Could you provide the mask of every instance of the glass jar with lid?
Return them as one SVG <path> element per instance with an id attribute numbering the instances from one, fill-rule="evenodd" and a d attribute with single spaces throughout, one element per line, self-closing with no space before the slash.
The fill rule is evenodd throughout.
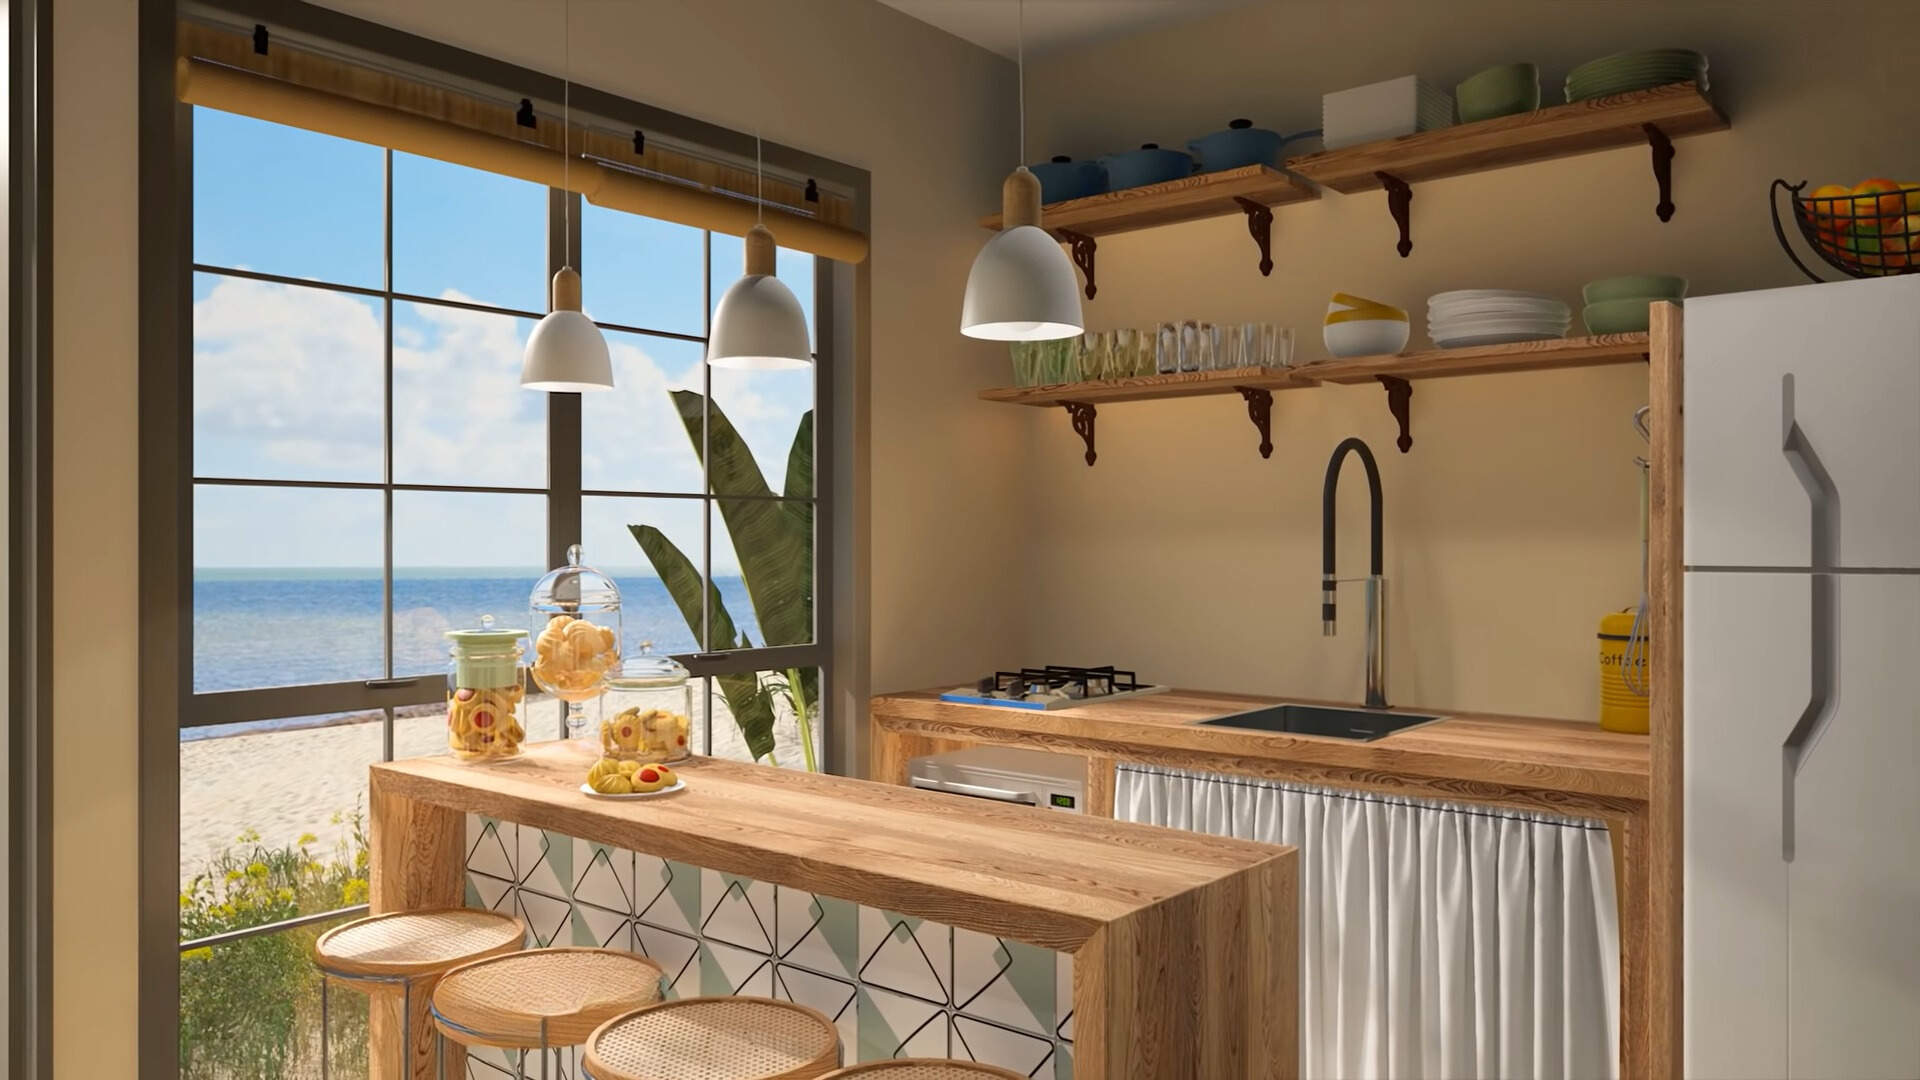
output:
<path id="1" fill-rule="evenodd" d="M 536 585 L 529 600 L 535 625 L 539 627 L 531 673 L 540 688 L 568 704 L 567 724 L 570 737 L 581 737 L 587 724 L 583 703 L 599 696 L 605 688 L 607 675 L 620 665 L 622 621 L 620 591 L 611 578 L 584 563 L 581 545 L 570 546 L 567 565 L 545 575 Z"/>
<path id="2" fill-rule="evenodd" d="M 492 760 L 519 756 L 526 735 L 518 713 L 524 698 L 524 630 L 494 628 L 492 615 L 482 616 L 480 628 L 447 631 L 444 636 L 451 642 L 448 678 L 448 747 L 461 760 Z"/>
<path id="3" fill-rule="evenodd" d="M 609 677 L 602 705 L 600 732 L 603 756 L 621 761 L 676 762 L 691 756 L 691 693 L 688 670 L 670 657 L 653 655 L 650 643 L 642 643 L 640 655 L 627 658 Z"/>

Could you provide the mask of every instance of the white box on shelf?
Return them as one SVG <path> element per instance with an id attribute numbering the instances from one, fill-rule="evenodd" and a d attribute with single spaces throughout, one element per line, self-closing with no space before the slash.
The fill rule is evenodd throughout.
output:
<path id="1" fill-rule="evenodd" d="M 1452 125 L 1454 104 L 1451 96 L 1426 84 L 1415 75 L 1323 95 L 1323 142 L 1328 150 Z"/>

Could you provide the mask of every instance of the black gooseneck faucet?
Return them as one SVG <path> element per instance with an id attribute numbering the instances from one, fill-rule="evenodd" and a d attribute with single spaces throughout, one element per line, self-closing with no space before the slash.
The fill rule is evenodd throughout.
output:
<path id="1" fill-rule="evenodd" d="M 1371 520 L 1370 543 L 1370 573 L 1363 580 L 1366 584 L 1367 621 L 1366 684 L 1366 707 L 1388 708 L 1385 692 L 1382 488 L 1376 460 L 1367 443 L 1356 437 L 1349 437 L 1336 446 L 1329 463 L 1323 491 L 1323 635 L 1336 635 L 1336 587 L 1341 580 L 1336 575 L 1336 496 L 1341 467 L 1349 452 L 1357 453 L 1364 467 L 1369 487 Z"/>

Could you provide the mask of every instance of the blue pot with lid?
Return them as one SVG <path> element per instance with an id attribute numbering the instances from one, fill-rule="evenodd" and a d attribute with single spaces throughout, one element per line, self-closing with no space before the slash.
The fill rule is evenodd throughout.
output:
<path id="1" fill-rule="evenodd" d="M 1302 139 L 1321 136 L 1321 130 L 1314 129 L 1290 135 L 1254 128 L 1251 119 L 1240 118 L 1231 121 L 1228 129 L 1189 141 L 1189 148 L 1198 158 L 1200 172 L 1213 172 L 1255 165 L 1278 166 L 1281 162 L 1281 151 L 1287 144 Z"/>
<path id="2" fill-rule="evenodd" d="M 1115 191 L 1187 177 L 1194 173 L 1194 161 L 1190 155 L 1181 151 L 1161 148 L 1156 143 L 1145 143 L 1137 150 L 1103 156 L 1097 160 L 1107 170 L 1108 190 Z"/>
<path id="3" fill-rule="evenodd" d="M 1048 204 L 1098 194 L 1107 190 L 1108 182 L 1107 170 L 1097 161 L 1076 162 L 1066 155 L 1057 155 L 1048 163 L 1028 165 L 1028 170 L 1041 182 L 1041 203 Z"/>

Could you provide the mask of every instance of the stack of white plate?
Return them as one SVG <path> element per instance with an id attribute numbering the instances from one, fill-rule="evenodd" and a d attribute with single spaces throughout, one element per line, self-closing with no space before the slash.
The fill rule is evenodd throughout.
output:
<path id="1" fill-rule="evenodd" d="M 1327 150 L 1447 127 L 1453 123 L 1454 103 L 1452 96 L 1430 86 L 1414 75 L 1323 95 L 1322 141 Z"/>
<path id="2" fill-rule="evenodd" d="M 1458 290 L 1430 296 L 1428 322 L 1430 339 L 1440 348 L 1465 347 L 1564 338 L 1571 324 L 1571 312 L 1568 304 L 1544 294 L 1506 290 Z"/>

